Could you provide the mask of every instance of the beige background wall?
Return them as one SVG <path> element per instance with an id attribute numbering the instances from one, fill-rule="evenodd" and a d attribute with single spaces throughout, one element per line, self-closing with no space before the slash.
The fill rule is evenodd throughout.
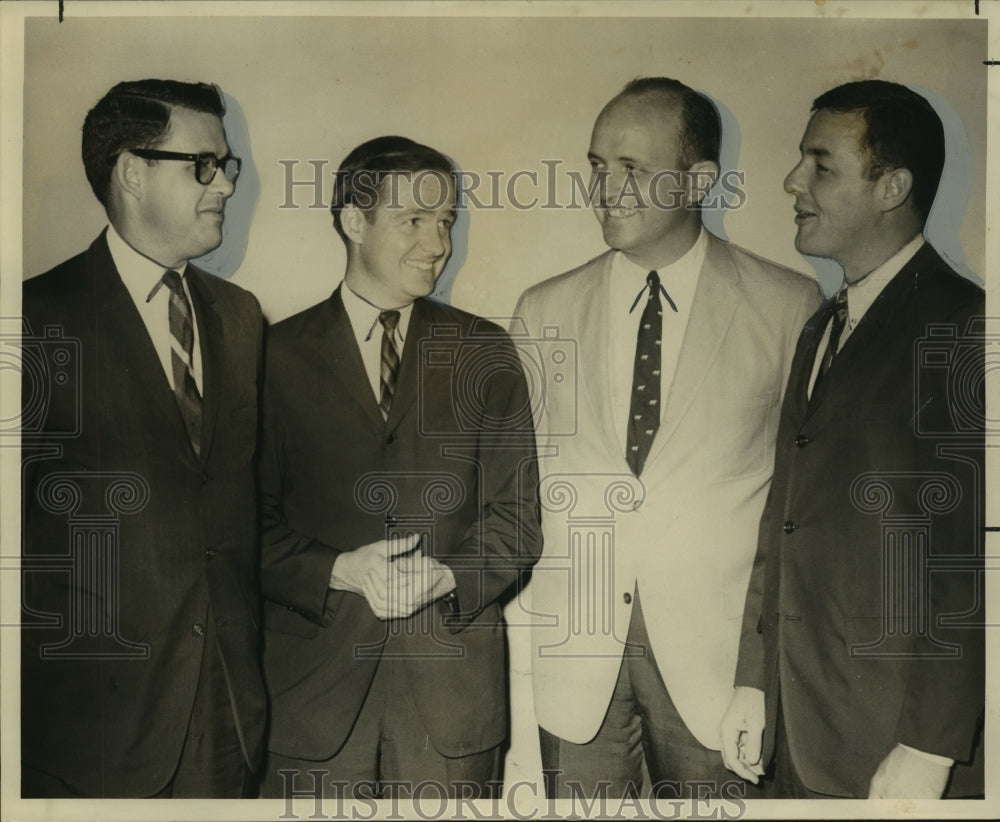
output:
<path id="1" fill-rule="evenodd" d="M 780 184 L 794 163 L 812 99 L 840 82 L 874 76 L 921 86 L 947 101 L 964 124 L 970 148 L 960 171 L 971 183 L 968 215 L 950 241 L 974 271 L 983 272 L 985 173 L 985 21 L 895 20 L 475 18 L 205 17 L 86 19 L 74 17 L 71 3 L 65 23 L 50 17 L 28 21 L 25 40 L 24 203 L 24 277 L 38 274 L 86 246 L 104 224 L 103 213 L 90 191 L 79 157 L 80 128 L 86 111 L 117 81 L 151 76 L 214 81 L 240 105 L 248 127 L 259 187 L 245 258 L 233 280 L 257 293 L 270 320 L 279 319 L 325 298 L 342 276 L 345 256 L 326 209 L 313 209 L 312 189 L 294 188 L 295 208 L 285 209 L 287 169 L 278 160 L 297 160 L 295 178 L 312 179 L 310 160 L 326 160 L 326 202 L 334 169 L 353 146 L 379 134 L 399 133 L 441 149 L 467 171 L 511 173 L 522 168 L 539 174 L 538 188 L 522 177 L 515 194 L 521 201 L 546 197 L 544 160 L 562 161 L 556 172 L 566 186 L 559 202 L 570 202 L 566 169 L 585 174 L 590 127 L 603 104 L 628 80 L 639 75 L 669 75 L 711 95 L 730 111 L 739 129 L 737 168 L 746 173 L 746 204 L 723 219 L 729 238 L 772 259 L 808 271 L 808 264 L 794 251 L 791 199 Z M 470 211 L 458 225 L 456 258 L 445 275 L 454 282 L 452 301 L 462 308 L 493 316 L 508 315 L 523 288 L 584 261 L 604 249 L 598 225 L 588 210 L 512 208 L 502 194 L 503 209 Z"/>

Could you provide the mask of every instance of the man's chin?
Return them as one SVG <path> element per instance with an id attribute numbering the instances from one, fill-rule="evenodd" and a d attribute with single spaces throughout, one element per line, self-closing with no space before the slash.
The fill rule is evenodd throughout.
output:
<path id="1" fill-rule="evenodd" d="M 801 232 L 795 237 L 794 245 L 799 254 L 818 257 L 823 256 L 822 251 L 815 242 L 812 242 L 809 238 L 801 236 Z"/>
<path id="2" fill-rule="evenodd" d="M 221 231 L 218 235 L 210 238 L 205 238 L 204 242 L 201 245 L 201 249 L 198 253 L 192 254 L 190 258 L 194 259 L 208 254 L 220 247 L 222 240 Z"/>
<path id="3" fill-rule="evenodd" d="M 621 251 L 631 245 L 626 231 L 622 230 L 622 227 L 606 222 L 602 224 L 604 242 L 610 247 Z"/>

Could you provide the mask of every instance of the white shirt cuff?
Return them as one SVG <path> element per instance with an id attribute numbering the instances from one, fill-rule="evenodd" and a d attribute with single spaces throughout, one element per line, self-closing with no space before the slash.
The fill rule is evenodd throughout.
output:
<path id="1" fill-rule="evenodd" d="M 954 764 L 954 760 L 948 757 L 943 756 L 930 753 L 919 750 L 903 744 L 899 743 L 901 747 L 922 757 L 935 763 L 949 768 Z"/>

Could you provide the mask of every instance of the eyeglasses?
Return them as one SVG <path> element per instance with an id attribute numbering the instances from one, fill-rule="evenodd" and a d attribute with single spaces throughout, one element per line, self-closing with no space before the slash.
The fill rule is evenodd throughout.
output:
<path id="1" fill-rule="evenodd" d="M 228 154 L 221 158 L 211 153 L 183 153 L 151 149 L 132 148 L 128 150 L 133 154 L 143 159 L 160 160 L 174 160 L 191 162 L 195 163 L 195 176 L 198 182 L 203 185 L 209 185 L 214 179 L 217 169 L 221 168 L 225 177 L 231 182 L 235 182 L 239 175 L 241 167 L 241 159 Z"/>

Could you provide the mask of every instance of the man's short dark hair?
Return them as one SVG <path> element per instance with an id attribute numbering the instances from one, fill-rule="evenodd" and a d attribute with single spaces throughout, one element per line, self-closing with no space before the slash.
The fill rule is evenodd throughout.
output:
<path id="1" fill-rule="evenodd" d="M 167 138 L 171 111 L 176 106 L 217 116 L 221 119 L 225 111 L 223 99 L 217 87 L 203 83 L 188 83 L 169 80 L 148 79 L 118 83 L 88 112 L 83 126 L 82 155 L 87 177 L 98 200 L 107 208 L 112 167 L 122 151 L 134 148 L 155 148 Z"/>
<path id="2" fill-rule="evenodd" d="M 721 132 L 721 121 L 714 103 L 707 97 L 675 79 L 664 77 L 644 77 L 634 79 L 627 84 L 616 99 L 657 95 L 667 98 L 673 98 L 679 101 L 682 121 L 678 147 L 678 160 L 684 171 L 699 161 L 710 161 L 718 165 L 720 154 Z"/>
<path id="3" fill-rule="evenodd" d="M 857 113 L 866 125 L 862 146 L 865 154 L 867 179 L 875 180 L 887 171 L 903 168 L 909 170 L 913 178 L 913 206 L 920 216 L 926 220 L 936 195 L 944 164 L 945 154 L 944 130 L 940 117 L 925 98 L 903 85 L 880 80 L 868 80 L 845 84 L 824 93 L 814 101 L 812 111 L 826 110 Z"/>
<path id="4" fill-rule="evenodd" d="M 341 164 L 336 176 L 331 207 L 335 228 L 343 240 L 348 241 L 341 222 L 341 212 L 344 207 L 353 205 L 361 209 L 368 220 L 373 219 L 373 210 L 385 192 L 386 181 L 392 174 L 401 173 L 434 172 L 454 180 L 454 167 L 450 160 L 443 154 L 434 149 L 401 136 L 382 136 L 365 142 L 351 151 Z"/>

